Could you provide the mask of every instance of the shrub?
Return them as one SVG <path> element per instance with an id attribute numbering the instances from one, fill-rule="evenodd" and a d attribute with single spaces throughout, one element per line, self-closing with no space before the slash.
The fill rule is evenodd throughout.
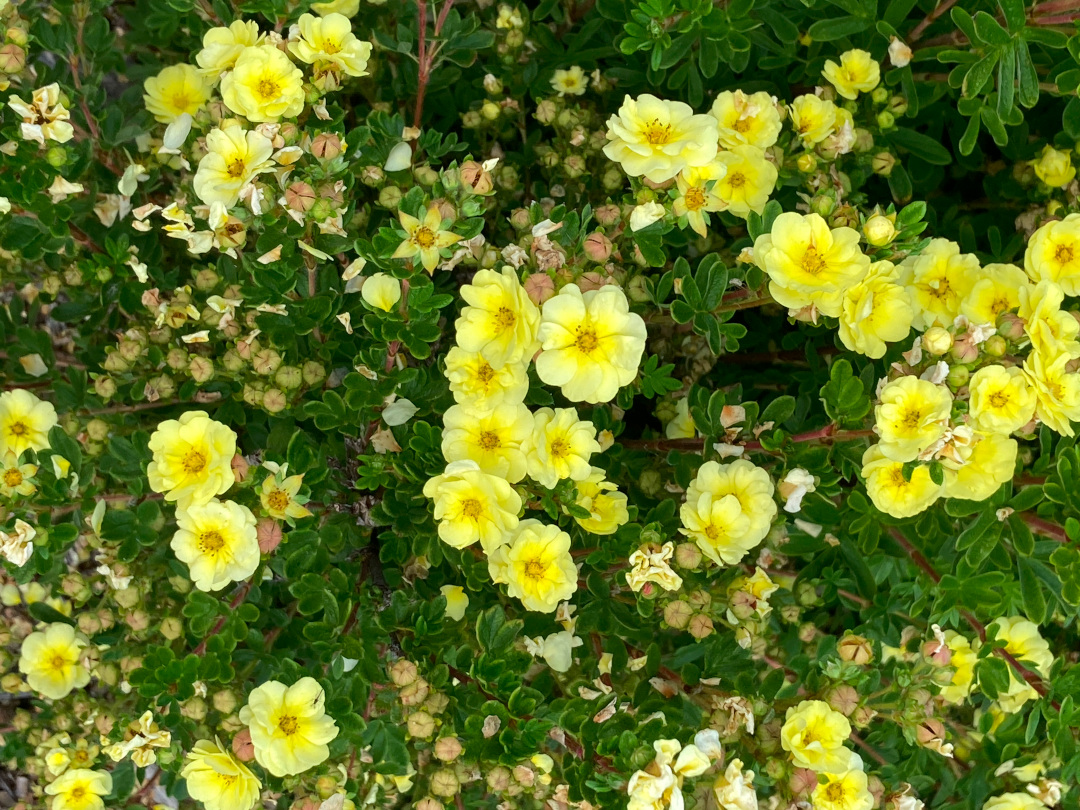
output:
<path id="1" fill-rule="evenodd" d="M 1078 804 L 1079 749 L 1080 463 L 1073 425 L 1080 420 L 1080 191 L 1073 162 L 1080 126 L 1077 3 L 830 0 L 545 0 L 541 3 L 245 0 L 0 0 L 5 105 L 0 116 L 0 365 L 0 553 L 3 557 L 0 735 L 9 805 L 60 810 L 203 805 L 209 810 L 387 808 L 535 808 L 917 810 L 924 806 L 1024 810 Z"/>

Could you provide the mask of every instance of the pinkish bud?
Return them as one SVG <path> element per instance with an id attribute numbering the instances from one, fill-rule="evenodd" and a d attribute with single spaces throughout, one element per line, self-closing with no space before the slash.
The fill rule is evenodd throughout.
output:
<path id="1" fill-rule="evenodd" d="M 277 548 L 282 539 L 282 528 L 277 522 L 269 518 L 261 518 L 256 525 L 256 531 L 258 544 L 262 554 L 269 554 Z"/>
<path id="2" fill-rule="evenodd" d="M 287 206 L 294 210 L 304 212 L 309 211 L 316 201 L 315 190 L 307 183 L 298 181 L 289 185 L 285 191 L 285 198 Z"/>
<path id="3" fill-rule="evenodd" d="M 554 282 L 551 277 L 544 273 L 534 273 L 526 279 L 524 286 L 526 292 L 534 303 L 538 305 L 542 304 L 555 295 L 555 287 Z"/>
<path id="4" fill-rule="evenodd" d="M 234 455 L 231 464 L 231 468 L 233 472 L 236 483 L 243 483 L 248 474 L 249 468 L 249 464 L 243 456 L 238 453 Z"/>
<path id="5" fill-rule="evenodd" d="M 237 758 L 243 762 L 251 762 L 254 758 L 254 748 L 249 730 L 245 728 L 236 734 L 232 741 L 232 749 Z"/>
<path id="6" fill-rule="evenodd" d="M 341 154 L 343 148 L 343 144 L 339 136 L 333 133 L 321 133 L 313 139 L 310 150 L 315 157 L 321 160 L 331 160 Z"/>
<path id="7" fill-rule="evenodd" d="M 583 248 L 586 255 L 590 259 L 595 262 L 600 263 L 606 262 L 611 255 L 612 251 L 612 242 L 608 237 L 601 233 L 597 232 L 593 232 L 586 237 Z"/>

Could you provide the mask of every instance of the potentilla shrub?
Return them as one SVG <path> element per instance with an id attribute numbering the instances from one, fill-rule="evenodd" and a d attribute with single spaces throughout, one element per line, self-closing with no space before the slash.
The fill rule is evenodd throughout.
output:
<path id="1" fill-rule="evenodd" d="M 1078 806 L 1080 563 L 1080 190 L 1072 160 L 1080 133 L 1080 9 L 1072 2 L 692 0 L 454 1 L 0 0 L 0 556 L 0 802 L 17 810 L 204 807 L 208 810 L 510 809 L 749 810 L 1029 810 Z"/>

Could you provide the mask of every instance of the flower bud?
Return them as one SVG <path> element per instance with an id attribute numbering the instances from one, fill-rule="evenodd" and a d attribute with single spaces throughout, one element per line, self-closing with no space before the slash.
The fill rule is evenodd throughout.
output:
<path id="1" fill-rule="evenodd" d="M 461 165 L 459 172 L 462 182 L 478 195 L 487 195 L 493 191 L 494 183 L 491 175 L 478 161 L 467 161 Z"/>
<path id="2" fill-rule="evenodd" d="M 431 776 L 430 787 L 431 792 L 437 796 L 447 797 L 451 797 L 457 794 L 460 786 L 459 781 L 454 771 L 448 768 L 444 768 L 437 771 Z"/>
<path id="3" fill-rule="evenodd" d="M 888 110 L 882 110 L 876 117 L 877 124 L 881 129 L 886 130 L 893 128 L 895 125 L 895 117 L 893 113 Z"/>
<path id="4" fill-rule="evenodd" d="M 361 171 L 360 176 L 361 182 L 370 187 L 379 187 L 385 182 L 386 178 L 385 171 L 379 166 L 372 165 L 364 167 Z"/>
<path id="5" fill-rule="evenodd" d="M 444 762 L 453 762 L 461 753 L 463 749 L 459 740 L 453 736 L 439 738 L 435 743 L 434 750 L 435 756 L 440 760 Z"/>
<path id="6" fill-rule="evenodd" d="M 994 335 L 985 341 L 982 349 L 989 355 L 995 357 L 1000 357 L 1006 354 L 1008 347 L 1004 338 L 999 335 Z"/>
<path id="7" fill-rule="evenodd" d="M 945 329 L 939 326 L 933 326 L 924 333 L 922 337 L 922 344 L 924 349 L 933 356 L 942 356 L 952 348 L 954 340 L 952 334 Z"/>
<path id="8" fill-rule="evenodd" d="M 789 788 L 794 795 L 799 796 L 809 794 L 818 786 L 817 773 L 811 770 L 803 768 L 797 768 L 792 773 L 789 779 Z"/>
<path id="9" fill-rule="evenodd" d="M 796 159 L 796 165 L 799 171 L 805 174 L 813 173 L 817 167 L 817 160 L 816 156 L 810 153 L 804 153 Z"/>
<path id="10" fill-rule="evenodd" d="M 386 186 L 379 191 L 378 204 L 383 207 L 392 210 L 397 209 L 403 195 L 401 189 L 396 186 Z"/>
<path id="11" fill-rule="evenodd" d="M 432 797 L 426 797 L 418 801 L 414 806 L 414 810 L 445 810 L 445 805 L 438 800 Z"/>
<path id="12" fill-rule="evenodd" d="M 331 160 L 339 156 L 343 152 L 344 144 L 341 139 L 337 134 L 324 132 L 319 134 L 313 139 L 310 151 L 318 160 Z"/>
<path id="13" fill-rule="evenodd" d="M 970 377 L 970 371 L 966 366 L 960 365 L 950 367 L 946 381 L 950 388 L 956 390 L 967 384 Z"/>
<path id="14" fill-rule="evenodd" d="M 26 65 L 26 52 L 20 45 L 13 43 L 8 43 L 0 47 L 0 71 L 9 74 L 13 74 L 18 73 L 24 69 Z"/>
<path id="15" fill-rule="evenodd" d="M 302 375 L 304 382 L 307 386 L 312 387 L 319 385 L 326 377 L 325 367 L 320 363 L 316 361 L 306 361 L 301 369 Z"/>
<path id="16" fill-rule="evenodd" d="M 586 237 L 583 247 L 586 256 L 591 260 L 598 263 L 605 263 L 611 255 L 613 246 L 611 240 L 603 234 L 599 232 L 593 232 Z"/>
<path id="17" fill-rule="evenodd" d="M 811 201 L 810 206 L 812 212 L 824 217 L 829 217 L 834 211 L 836 207 L 835 197 L 830 193 L 817 194 Z"/>
<path id="18" fill-rule="evenodd" d="M 194 381 L 201 384 L 207 382 L 213 378 L 214 374 L 214 369 L 213 362 L 208 358 L 198 355 L 191 358 L 188 367 L 188 371 Z"/>
<path id="19" fill-rule="evenodd" d="M 435 729 L 435 720 L 431 715 L 424 711 L 417 711 L 408 716 L 406 724 L 409 735 L 415 738 L 428 740 L 433 734 Z"/>
<path id="20" fill-rule="evenodd" d="M 297 181 L 290 184 L 285 190 L 284 196 L 287 206 L 293 210 L 303 212 L 309 211 L 314 205 L 317 199 L 315 192 L 311 185 L 305 182 Z"/>
<path id="21" fill-rule="evenodd" d="M 547 125 L 551 124 L 555 119 L 558 112 L 558 108 L 555 102 L 550 99 L 543 99 L 537 105 L 535 116 L 536 120 L 542 124 Z"/>
<path id="22" fill-rule="evenodd" d="M 873 659 L 873 646 L 866 638 L 852 634 L 847 634 L 839 640 L 837 647 L 839 656 L 843 661 L 859 665 L 865 665 Z"/>
<path id="23" fill-rule="evenodd" d="M 490 100 L 485 100 L 482 104 L 480 110 L 481 117 L 488 121 L 494 121 L 501 115 L 501 107 L 496 103 Z"/>
<path id="24" fill-rule="evenodd" d="M 689 570 L 695 570 L 702 564 L 703 556 L 701 550 L 693 543 L 686 542 L 678 545 L 675 550 L 674 559 L 675 564 L 680 567 Z"/>
<path id="25" fill-rule="evenodd" d="M 205 719 L 208 709 L 206 702 L 201 697 L 195 696 L 181 703 L 181 715 L 185 718 L 199 722 Z"/>
<path id="26" fill-rule="evenodd" d="M 181 620 L 175 617 L 167 617 L 161 621 L 160 631 L 161 635 L 168 640 L 174 640 L 180 637 L 183 631 L 183 626 Z"/>
<path id="27" fill-rule="evenodd" d="M 418 670 L 416 664 L 403 658 L 393 663 L 389 669 L 389 674 L 392 682 L 399 687 L 403 687 L 414 683 L 418 677 Z"/>
<path id="28" fill-rule="evenodd" d="M 137 588 L 131 587 L 114 591 L 112 595 L 115 602 L 122 608 L 129 609 L 134 607 L 139 602 L 140 596 Z"/>
<path id="29" fill-rule="evenodd" d="M 669 603 L 664 610 L 664 621 L 671 627 L 678 630 L 685 629 L 688 625 L 693 614 L 693 610 L 688 603 L 682 600 L 676 600 Z"/>
<path id="30" fill-rule="evenodd" d="M 238 700 L 236 694 L 227 688 L 214 693 L 212 700 L 212 704 L 215 710 L 223 714 L 231 714 L 236 708 L 238 704 Z"/>
<path id="31" fill-rule="evenodd" d="M 859 700 L 858 692 L 849 684 L 838 684 L 831 689 L 827 695 L 826 699 L 830 707 L 846 716 L 850 716 L 858 706 Z"/>
<path id="32" fill-rule="evenodd" d="M 706 638 L 714 632 L 714 626 L 711 618 L 701 612 L 693 615 L 687 628 L 688 632 L 695 638 L 699 640 Z"/>
<path id="33" fill-rule="evenodd" d="M 620 168 L 616 166 L 608 166 L 601 177 L 601 182 L 604 189 L 609 192 L 621 189 L 625 184 L 626 180 L 625 176 Z"/>
<path id="34" fill-rule="evenodd" d="M 249 730 L 245 728 L 233 736 L 231 747 L 234 754 L 241 762 L 251 762 L 254 758 L 254 748 Z"/>
<path id="35" fill-rule="evenodd" d="M 288 407 L 288 400 L 286 396 L 280 389 L 274 388 L 268 388 L 264 393 L 262 399 L 262 405 L 269 413 L 279 413 Z"/>
<path id="36" fill-rule="evenodd" d="M 866 220 L 862 229 L 864 237 L 869 244 L 876 247 L 884 247 L 893 241 L 897 235 L 897 231 L 893 222 L 886 216 L 882 214 L 875 214 Z"/>
<path id="37" fill-rule="evenodd" d="M 896 164 L 896 158 L 891 152 L 878 152 L 872 159 L 871 164 L 872 171 L 881 176 L 888 177 L 891 173 L 893 168 Z"/>

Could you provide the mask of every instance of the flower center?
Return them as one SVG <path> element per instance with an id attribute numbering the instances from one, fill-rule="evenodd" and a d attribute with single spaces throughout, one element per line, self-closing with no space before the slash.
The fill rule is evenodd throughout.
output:
<path id="1" fill-rule="evenodd" d="M 687 190 L 684 199 L 687 209 L 694 211 L 698 210 L 704 206 L 706 201 L 705 191 L 699 187 L 694 187 Z"/>
<path id="2" fill-rule="evenodd" d="M 653 119 L 645 126 L 644 133 L 647 142 L 653 145 L 662 145 L 666 144 L 670 141 L 672 133 L 672 125 L 663 123 L 658 119 Z"/>
<path id="3" fill-rule="evenodd" d="M 267 501 L 269 508 L 275 511 L 283 511 L 288 507 L 290 500 L 289 494 L 283 490 L 275 489 L 267 497 Z"/>
<path id="4" fill-rule="evenodd" d="M 479 446 L 483 449 L 488 451 L 498 449 L 501 445 L 501 441 L 499 435 L 493 431 L 481 431 L 478 441 Z"/>
<path id="5" fill-rule="evenodd" d="M 825 260 L 814 246 L 807 248 L 802 260 L 802 269 L 809 274 L 815 276 L 823 271 L 827 265 Z"/>
<path id="6" fill-rule="evenodd" d="M 211 530 L 200 533 L 199 538 L 199 547 L 202 552 L 212 554 L 218 552 L 225 544 L 225 540 L 221 533 L 215 530 Z"/>
<path id="7" fill-rule="evenodd" d="M 269 100 L 277 97 L 281 91 L 278 82 L 270 78 L 263 77 L 258 83 L 256 87 L 258 94 L 265 100 Z"/>
<path id="8" fill-rule="evenodd" d="M 752 122 L 750 118 L 743 118 L 741 117 L 734 123 L 733 128 L 736 132 L 743 133 L 747 132 L 751 127 Z"/>
<path id="9" fill-rule="evenodd" d="M 51 668 L 55 670 L 61 670 L 67 667 L 70 662 L 67 656 L 66 656 L 58 652 L 53 654 L 49 661 Z"/>
<path id="10" fill-rule="evenodd" d="M 900 421 L 903 428 L 914 429 L 920 425 L 922 419 L 922 415 L 920 410 L 915 407 L 904 412 Z"/>
<path id="11" fill-rule="evenodd" d="M 838 781 L 829 784 L 824 791 L 825 796 L 828 801 L 836 803 L 842 803 L 845 797 L 845 791 L 842 783 Z"/>
<path id="12" fill-rule="evenodd" d="M 181 463 L 182 468 L 186 474 L 193 475 L 201 472 L 207 467 L 207 456 L 200 450 L 192 448 L 184 456 Z"/>
<path id="13" fill-rule="evenodd" d="M 516 315 L 510 308 L 503 306 L 496 311 L 494 318 L 494 322 L 495 330 L 500 333 L 512 328 L 516 322 Z"/>
<path id="14" fill-rule="evenodd" d="M 720 536 L 720 531 L 715 524 L 710 524 L 705 528 L 704 533 L 708 539 L 713 541 L 717 540 Z"/>
<path id="15" fill-rule="evenodd" d="M 463 501 L 461 505 L 462 514 L 467 518 L 471 520 L 475 520 L 481 516 L 483 512 L 483 507 L 480 501 L 474 498 L 470 498 Z"/>
<path id="16" fill-rule="evenodd" d="M 5 470 L 3 477 L 4 484 L 10 487 L 16 487 L 22 484 L 23 480 L 23 476 L 20 470 L 16 468 Z"/>
<path id="17" fill-rule="evenodd" d="M 1074 256 L 1073 250 L 1071 245 L 1062 244 L 1057 247 L 1054 256 L 1055 261 L 1060 264 L 1065 264 L 1071 262 Z"/>
<path id="18" fill-rule="evenodd" d="M 278 728 L 287 736 L 291 736 L 297 733 L 298 727 L 298 720 L 295 716 L 285 715 L 279 719 Z"/>
<path id="19" fill-rule="evenodd" d="M 546 566 L 541 559 L 535 558 L 530 560 L 526 561 L 524 568 L 524 576 L 533 580 L 539 580 L 544 577 L 546 570 Z"/>
<path id="20" fill-rule="evenodd" d="M 173 96 L 172 103 L 174 108 L 184 111 L 191 105 L 191 101 L 186 93 L 178 93 Z"/>
<path id="21" fill-rule="evenodd" d="M 87 791 L 85 787 L 81 785 L 77 785 L 70 790 L 68 797 L 71 801 L 79 802 L 85 798 Z"/>
<path id="22" fill-rule="evenodd" d="M 995 408 L 1001 409 L 1008 405 L 1009 401 L 1009 397 L 1002 391 L 1000 390 L 992 393 L 989 397 L 990 404 Z"/>
<path id="23" fill-rule="evenodd" d="M 556 459 L 562 459 L 569 455 L 570 450 L 569 443 L 562 437 L 551 442 L 549 446 L 549 452 L 552 457 Z"/>
<path id="24" fill-rule="evenodd" d="M 237 158 L 227 165 L 227 173 L 230 177 L 237 178 L 244 176 L 246 166 L 244 160 Z"/>
<path id="25" fill-rule="evenodd" d="M 495 375 L 495 371 L 492 366 L 482 359 L 476 373 L 477 379 L 482 383 L 486 384 L 492 380 Z"/>
<path id="26" fill-rule="evenodd" d="M 10 424 L 8 429 L 10 434 L 17 437 L 21 437 L 29 434 L 29 427 L 25 422 L 19 421 L 15 421 Z"/>
<path id="27" fill-rule="evenodd" d="M 744 174 L 740 172 L 736 172 L 728 178 L 727 183 L 732 188 L 740 188 L 746 185 L 746 178 Z"/>
<path id="28" fill-rule="evenodd" d="M 422 226 L 415 231 L 413 238 L 414 242 L 423 249 L 427 249 L 433 246 L 436 240 L 435 234 L 427 227 Z"/>
<path id="29" fill-rule="evenodd" d="M 576 340 L 575 345 L 581 353 L 589 354 L 597 349 L 599 342 L 596 332 L 593 329 L 579 328 Z"/>

